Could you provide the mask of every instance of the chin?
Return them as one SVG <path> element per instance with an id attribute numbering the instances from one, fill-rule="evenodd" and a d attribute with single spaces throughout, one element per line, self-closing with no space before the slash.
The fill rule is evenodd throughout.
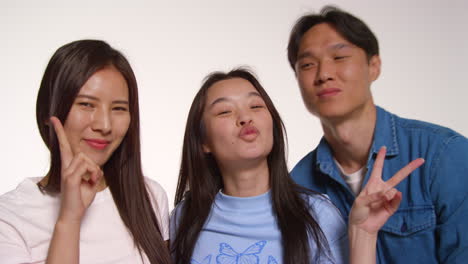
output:
<path id="1" fill-rule="evenodd" d="M 347 115 L 347 112 L 345 108 L 341 106 L 331 105 L 327 106 L 324 106 L 313 109 L 309 109 L 310 112 L 314 115 L 321 119 L 323 118 L 326 119 L 330 119 L 339 118 Z"/>
<path id="2" fill-rule="evenodd" d="M 270 152 L 263 149 L 261 150 L 257 149 L 255 150 L 254 150 L 242 153 L 241 156 L 243 159 L 252 160 L 266 159 L 269 153 Z"/>
<path id="3" fill-rule="evenodd" d="M 101 155 L 91 155 L 89 156 L 92 161 L 97 165 L 100 167 L 104 166 L 107 161 L 109 160 L 109 157 L 104 157 Z"/>

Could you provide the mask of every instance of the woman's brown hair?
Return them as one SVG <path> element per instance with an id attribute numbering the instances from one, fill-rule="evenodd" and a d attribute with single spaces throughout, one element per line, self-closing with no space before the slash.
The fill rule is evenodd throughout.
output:
<path id="1" fill-rule="evenodd" d="M 171 252 L 175 257 L 177 264 L 189 263 L 199 235 L 208 217 L 216 195 L 223 186 L 221 173 L 213 156 L 205 154 L 202 146 L 205 141 L 205 131 L 202 117 L 205 106 L 208 89 L 217 82 L 234 78 L 241 78 L 250 82 L 258 92 L 264 101 L 272 117 L 273 123 L 273 147 L 267 158 L 270 174 L 271 193 L 274 211 L 282 237 L 283 259 L 282 263 L 289 264 L 311 264 L 312 255 L 316 258 L 329 256 L 329 247 L 326 239 L 320 227 L 311 214 L 311 209 L 305 200 L 303 196 L 314 193 L 297 185 L 292 180 L 288 172 L 285 153 L 286 143 L 286 136 L 284 126 L 279 114 L 269 96 L 256 78 L 250 71 L 240 68 L 227 73 L 215 72 L 207 76 L 202 86 L 194 98 L 187 120 L 182 153 L 182 159 L 175 201 L 176 206 L 183 201 L 183 206 L 180 215 L 172 216 L 179 219 L 177 227 L 176 237 L 171 246 Z M 310 251 L 309 239 L 315 242 L 317 250 L 313 255 Z"/>
<path id="2" fill-rule="evenodd" d="M 144 179 L 141 164 L 138 89 L 134 73 L 127 59 L 119 52 L 103 41 L 97 40 L 78 40 L 60 47 L 51 58 L 45 71 L 38 94 L 36 106 L 36 114 L 37 124 L 42 138 L 50 152 L 50 165 L 47 184 L 40 188 L 47 193 L 60 193 L 61 169 L 61 163 L 59 146 L 57 137 L 53 129 L 48 123 L 50 116 L 56 116 L 64 124 L 72 105 L 81 88 L 94 73 L 104 68 L 112 66 L 119 71 L 126 80 L 129 92 L 129 108 L 131 119 L 128 130 L 122 142 L 103 167 L 104 176 L 119 212 L 121 219 L 131 234 L 138 250 L 144 252 L 152 263 L 171 263 L 170 257 L 162 236 L 161 229 L 151 203 Z"/>

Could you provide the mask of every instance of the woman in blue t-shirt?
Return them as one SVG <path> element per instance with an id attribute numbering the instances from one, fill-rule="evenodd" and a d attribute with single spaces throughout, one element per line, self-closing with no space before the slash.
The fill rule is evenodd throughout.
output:
<path id="1" fill-rule="evenodd" d="M 217 72 L 210 74 L 195 97 L 187 119 L 180 172 L 175 201 L 176 208 L 171 218 L 171 250 L 176 263 L 230 264 L 285 263 L 291 264 L 312 263 L 366 263 L 375 263 L 375 249 L 378 230 L 397 209 L 402 195 L 393 187 L 424 162 L 420 159 L 411 163 L 386 182 L 381 181 L 381 173 L 385 152 L 384 148 L 380 150 L 370 180 L 354 203 L 348 228 L 337 210 L 326 197 L 298 186 L 290 179 L 285 158 L 286 147 L 284 125 L 270 98 L 252 73 L 244 69 L 237 69 L 227 73 Z"/>

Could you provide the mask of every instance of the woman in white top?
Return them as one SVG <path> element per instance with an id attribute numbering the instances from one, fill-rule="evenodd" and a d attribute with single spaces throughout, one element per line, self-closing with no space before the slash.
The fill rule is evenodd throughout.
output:
<path id="1" fill-rule="evenodd" d="M 125 57 L 106 43 L 98 40 L 81 40 L 64 45 L 55 52 L 46 69 L 39 89 L 36 108 L 37 122 L 41 136 L 50 151 L 50 169 L 44 178 L 28 178 L 14 190 L 0 196 L 0 262 L 4 264 L 25 263 L 171 263 L 165 240 L 168 240 L 168 211 L 166 194 L 159 184 L 143 177 L 140 156 L 139 113 L 137 83 L 132 69 Z"/>

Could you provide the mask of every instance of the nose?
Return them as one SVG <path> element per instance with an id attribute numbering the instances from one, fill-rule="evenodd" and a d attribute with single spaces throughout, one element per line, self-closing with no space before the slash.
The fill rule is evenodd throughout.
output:
<path id="1" fill-rule="evenodd" d="M 335 66 L 334 68 L 333 62 L 324 61 L 320 63 L 317 70 L 317 75 L 315 81 L 315 85 L 319 85 L 324 83 L 330 80 L 333 80 L 334 78 Z"/>
<path id="2" fill-rule="evenodd" d="M 250 111 L 246 110 L 242 110 L 244 111 L 239 111 L 237 119 L 237 125 L 240 126 L 244 126 L 252 123 L 252 117 Z"/>
<path id="3" fill-rule="evenodd" d="M 101 132 L 103 134 L 108 134 L 111 132 L 112 124 L 111 119 L 110 112 L 103 109 L 99 109 L 94 112 L 93 118 L 91 126 L 92 130 Z"/>

